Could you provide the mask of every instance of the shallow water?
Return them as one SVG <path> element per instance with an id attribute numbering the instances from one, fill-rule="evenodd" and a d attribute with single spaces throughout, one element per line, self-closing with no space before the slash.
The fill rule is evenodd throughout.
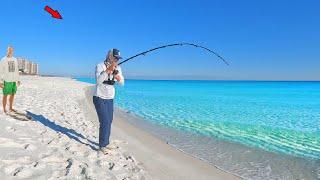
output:
<path id="1" fill-rule="evenodd" d="M 125 87 L 117 87 L 117 106 L 145 119 L 153 124 L 179 132 L 164 138 L 175 146 L 184 151 L 214 164 L 222 168 L 247 178 L 253 177 L 258 178 L 289 178 L 294 171 L 305 170 L 302 174 L 308 173 L 312 176 L 303 176 L 299 178 L 312 179 L 318 177 L 320 153 L 320 82 L 255 82 L 223 81 L 152 81 L 128 80 Z M 232 149 L 222 153 L 220 147 L 216 146 L 219 141 L 224 142 L 233 142 L 243 148 L 239 148 L 234 153 Z M 286 166 L 287 171 L 283 173 L 277 172 L 275 161 L 280 157 L 287 160 Z M 87 82 L 94 82 L 93 79 L 78 79 Z M 159 131 L 162 136 L 167 136 Z M 270 155 L 259 156 L 262 154 Z"/>

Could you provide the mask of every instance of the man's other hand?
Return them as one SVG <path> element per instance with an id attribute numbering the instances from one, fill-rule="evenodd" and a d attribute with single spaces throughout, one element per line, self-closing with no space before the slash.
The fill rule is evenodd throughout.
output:
<path id="1" fill-rule="evenodd" d="M 121 81 L 121 76 L 118 74 L 114 76 L 115 78 L 118 82 Z"/>
<path id="2" fill-rule="evenodd" d="M 0 88 L 3 88 L 3 83 L 0 83 Z"/>

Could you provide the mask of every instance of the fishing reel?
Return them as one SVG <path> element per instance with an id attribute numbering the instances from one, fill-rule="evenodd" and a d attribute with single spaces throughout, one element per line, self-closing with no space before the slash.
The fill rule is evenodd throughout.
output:
<path id="1" fill-rule="evenodd" d="M 104 81 L 103 84 L 112 85 L 116 84 L 115 83 L 115 81 L 113 80 L 107 79 L 109 80 Z"/>

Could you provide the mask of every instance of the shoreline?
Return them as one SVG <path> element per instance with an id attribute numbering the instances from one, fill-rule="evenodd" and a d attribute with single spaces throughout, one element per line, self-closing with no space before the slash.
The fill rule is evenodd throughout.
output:
<path id="1" fill-rule="evenodd" d="M 129 142 L 128 146 L 132 151 L 132 152 L 139 161 L 145 164 L 146 169 L 153 179 L 197 179 L 237 179 L 241 178 L 233 174 L 217 167 L 204 161 L 181 150 L 168 143 L 144 130 L 141 128 L 129 123 L 124 119 L 119 117 L 119 113 L 116 113 L 113 129 L 114 134 L 111 136 L 120 139 L 124 139 Z M 123 133 L 123 129 L 126 129 L 125 134 Z M 136 145 L 140 147 L 132 147 Z M 130 142 L 136 142 L 131 144 Z"/>
<path id="2" fill-rule="evenodd" d="M 183 132 L 166 127 L 163 127 L 148 121 L 125 110 L 117 108 L 115 112 L 115 116 L 120 116 L 119 120 L 124 121 L 139 130 L 145 132 L 158 139 L 172 148 L 182 153 L 205 163 L 215 168 L 232 175 L 237 178 L 244 179 L 258 178 L 259 179 L 282 179 L 298 177 L 302 179 L 313 179 L 320 176 L 320 161 L 315 159 L 311 159 L 299 157 L 273 152 L 266 151 L 262 149 L 251 147 L 233 142 L 210 137 L 206 137 L 192 133 Z M 189 140 L 194 143 L 194 146 L 198 146 L 202 144 L 208 143 L 208 147 L 218 149 L 211 152 L 212 157 L 220 156 L 219 151 L 223 151 L 225 159 L 222 159 L 223 163 L 219 162 L 209 161 L 207 156 L 201 156 L 201 151 L 197 153 L 190 151 L 182 146 L 175 144 L 184 138 L 183 136 L 194 137 Z M 247 163 L 251 164 L 251 167 L 244 168 L 239 164 Z M 166 138 L 170 136 L 174 137 L 179 140 L 176 142 Z M 260 163 L 260 158 L 266 160 L 261 162 Z M 261 163 L 262 166 L 256 167 Z M 239 174 L 245 174 L 242 176 Z M 200 137 L 202 140 L 199 141 Z"/>
<path id="3" fill-rule="evenodd" d="M 134 125 L 129 122 L 128 118 L 134 119 L 134 116 L 128 116 L 117 107 L 116 106 L 113 120 L 111 138 L 120 139 L 127 141 L 126 147 L 131 150 L 134 156 L 137 160 L 145 165 L 147 171 L 153 179 L 204 179 L 202 180 L 209 179 L 239 179 L 240 177 L 219 168 L 198 158 L 186 153 L 171 145 L 140 127 Z M 91 88 L 87 87 L 85 90 L 87 103 L 91 103 Z M 90 111 L 87 115 L 89 119 L 96 118 L 95 112 L 92 106 L 88 105 Z M 88 83 L 87 83 L 89 87 L 93 85 Z"/>
<path id="4" fill-rule="evenodd" d="M 166 127 L 165 128 L 149 121 L 124 109 L 117 107 L 115 113 L 115 117 L 120 116 L 122 120 L 130 124 L 139 130 L 143 131 L 160 140 L 172 148 L 191 157 L 203 162 L 215 168 L 232 175 L 238 178 L 249 179 L 254 177 L 263 179 L 268 178 L 274 179 L 291 178 L 298 177 L 308 179 L 312 179 L 319 176 L 320 170 L 317 166 L 320 165 L 318 160 L 299 157 L 273 152 L 266 151 L 262 149 L 247 146 L 237 143 L 210 137 L 203 137 L 192 133 L 188 133 L 187 137 L 192 137 L 191 141 L 194 143 L 194 146 L 201 146 L 207 143 L 211 144 L 205 148 L 208 149 L 213 148 L 216 150 L 210 153 L 210 157 L 201 155 L 202 149 L 197 153 L 184 148 L 184 146 L 177 145 L 177 142 L 166 139 L 168 136 L 175 137 L 182 140 L 186 136 L 186 132 L 180 133 L 176 130 Z M 222 155 L 229 160 L 221 162 L 221 158 L 215 158 L 215 156 L 219 156 Z M 246 164 L 246 163 L 251 164 L 247 167 L 239 164 Z M 218 153 L 224 150 L 228 150 L 226 152 Z M 199 143 L 199 139 L 204 139 Z"/>

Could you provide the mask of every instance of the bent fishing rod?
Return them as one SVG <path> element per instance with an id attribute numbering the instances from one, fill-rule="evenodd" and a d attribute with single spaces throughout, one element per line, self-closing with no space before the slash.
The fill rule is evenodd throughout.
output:
<path id="1" fill-rule="evenodd" d="M 196 44 L 190 43 L 177 43 L 173 44 L 170 44 L 161 46 L 154 48 L 151 49 L 135 55 L 126 59 L 119 63 L 117 64 L 120 65 L 129 61 L 139 56 L 145 55 L 150 52 L 169 47 L 178 46 L 190 46 L 203 49 L 213 54 L 223 61 L 225 64 L 229 66 L 229 63 L 224 58 L 214 51 L 213 51 L 210 49 Z M 103 82 L 105 84 L 114 85 L 115 83 L 114 77 L 113 75 L 113 79 L 107 78 L 109 79 Z M 114 70 L 112 74 L 115 75 L 117 75 L 119 71 L 118 70 Z"/>
<path id="2" fill-rule="evenodd" d="M 229 66 L 229 65 L 228 61 L 224 60 L 226 59 L 224 58 L 214 51 L 210 49 L 196 44 L 190 43 L 177 43 L 173 44 L 170 44 L 162 46 L 161 46 L 154 48 L 151 49 L 135 55 L 126 59 L 119 63 L 117 64 L 120 65 L 129 61 L 139 56 L 146 55 L 146 54 L 151 52 L 154 51 L 165 48 L 175 46 L 191 46 L 196 48 L 200 48 L 205 50 L 213 54 L 223 61 L 225 64 Z"/>

